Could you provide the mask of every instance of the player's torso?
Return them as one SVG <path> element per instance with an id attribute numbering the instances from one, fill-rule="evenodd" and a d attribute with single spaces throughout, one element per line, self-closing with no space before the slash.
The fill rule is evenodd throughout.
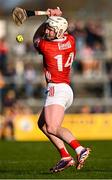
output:
<path id="1" fill-rule="evenodd" d="M 64 40 L 60 40 L 52 41 L 41 40 L 40 45 L 40 47 L 39 47 L 43 55 L 43 61 L 45 74 L 47 82 L 62 83 L 62 82 L 67 83 L 69 84 L 70 82 L 70 76 L 69 78 L 71 66 L 74 59 L 75 51 L 75 43 L 73 38 L 69 35 L 67 35 Z"/>

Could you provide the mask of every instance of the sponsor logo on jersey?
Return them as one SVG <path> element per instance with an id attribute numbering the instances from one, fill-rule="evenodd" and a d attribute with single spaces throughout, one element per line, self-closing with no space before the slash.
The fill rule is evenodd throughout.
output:
<path id="1" fill-rule="evenodd" d="M 64 50 L 70 48 L 71 48 L 71 44 L 70 41 L 66 41 L 68 42 L 61 44 L 63 43 L 58 43 L 59 50 Z"/>

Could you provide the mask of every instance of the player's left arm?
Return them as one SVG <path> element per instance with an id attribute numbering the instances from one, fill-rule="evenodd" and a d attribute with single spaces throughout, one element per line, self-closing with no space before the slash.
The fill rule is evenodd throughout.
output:
<path id="1" fill-rule="evenodd" d="M 38 49 L 38 45 L 41 39 L 44 35 L 46 24 L 44 23 L 46 22 L 42 23 L 36 31 L 33 37 L 33 42 L 35 49 L 39 50 Z"/>

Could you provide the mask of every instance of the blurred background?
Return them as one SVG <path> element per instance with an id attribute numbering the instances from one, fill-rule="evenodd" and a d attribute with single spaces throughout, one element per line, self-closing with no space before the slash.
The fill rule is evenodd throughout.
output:
<path id="1" fill-rule="evenodd" d="M 71 85 L 75 95 L 75 99 L 70 109 L 66 110 L 70 117 L 67 117 L 67 121 L 75 119 L 75 115 L 79 115 L 80 128 L 84 127 L 84 117 L 86 123 L 84 128 L 88 128 L 88 121 L 96 130 L 96 124 L 101 120 L 99 128 L 102 128 L 102 122 L 104 127 L 104 129 L 110 133 L 107 139 L 112 137 L 111 133 L 108 130 L 112 125 L 110 124 L 112 117 L 110 116 L 112 112 L 112 19 L 112 13 L 111 9 L 112 5 L 112 0 L 70 0 L 68 1 L 56 0 L 4 0 L 4 1 L 0 0 L 0 77 L 0 138 L 9 140 L 14 139 L 20 140 L 25 139 L 26 136 L 19 135 L 26 132 L 32 133 L 36 125 L 32 125 L 33 122 L 37 120 L 37 116 L 33 120 L 32 115 L 38 115 L 42 107 L 44 98 L 45 82 L 42 67 L 42 56 L 36 52 L 33 46 L 32 40 L 34 33 L 38 27 L 47 17 L 30 17 L 22 26 L 18 27 L 13 23 L 11 15 L 12 15 L 12 9 L 17 6 L 27 9 L 38 10 L 45 10 L 48 8 L 55 8 L 58 6 L 62 9 L 63 15 L 68 20 L 69 24 L 68 31 L 76 38 L 77 50 L 77 54 L 72 66 L 71 79 Z M 16 37 L 18 34 L 22 34 L 24 38 L 24 42 L 19 45 L 16 41 Z M 104 136 L 98 137 L 95 138 L 105 138 Z M 19 127 L 21 132 L 17 132 Z M 100 114 L 99 118 L 95 118 Z M 89 114 L 89 117 L 85 116 Z M 20 122 L 19 126 L 17 122 Z M 22 120 L 21 116 L 24 117 Z M 96 119 L 98 119 L 96 123 Z"/>

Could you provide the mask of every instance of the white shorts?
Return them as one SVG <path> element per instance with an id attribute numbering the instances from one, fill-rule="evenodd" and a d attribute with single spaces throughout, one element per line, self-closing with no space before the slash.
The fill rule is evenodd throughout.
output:
<path id="1" fill-rule="evenodd" d="M 55 83 L 48 83 L 47 91 L 47 95 L 46 97 L 44 106 L 46 106 L 54 104 L 58 104 L 64 107 L 64 109 L 65 109 L 69 108 L 73 101 L 73 92 L 71 88 L 68 84 L 62 83 L 57 84 Z"/>

